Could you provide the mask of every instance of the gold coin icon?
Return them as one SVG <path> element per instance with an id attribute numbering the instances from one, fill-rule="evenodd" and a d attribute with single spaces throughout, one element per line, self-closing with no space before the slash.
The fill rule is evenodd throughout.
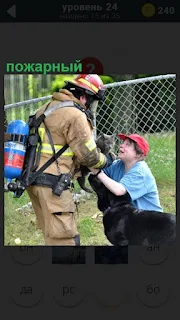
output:
<path id="1" fill-rule="evenodd" d="M 156 12 L 155 6 L 151 3 L 146 3 L 142 6 L 141 11 L 142 15 L 146 17 L 151 17 L 155 15 L 155 10 Z"/>

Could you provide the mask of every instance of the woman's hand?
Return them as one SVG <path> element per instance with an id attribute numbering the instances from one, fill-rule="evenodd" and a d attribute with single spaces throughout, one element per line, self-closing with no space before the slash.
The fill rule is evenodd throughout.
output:
<path id="1" fill-rule="evenodd" d="M 107 176 L 104 172 L 99 170 L 100 169 L 90 168 L 89 169 L 92 173 L 96 175 L 99 171 L 101 172 L 98 175 L 98 179 L 113 193 L 117 196 L 120 196 L 126 194 L 126 192 L 127 192 L 125 188 L 121 183 L 114 180 Z"/>

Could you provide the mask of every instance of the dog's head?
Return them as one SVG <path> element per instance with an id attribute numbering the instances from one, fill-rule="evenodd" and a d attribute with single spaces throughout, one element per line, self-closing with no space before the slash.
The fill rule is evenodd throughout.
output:
<path id="1" fill-rule="evenodd" d="M 105 189 L 107 189 L 104 185 L 95 175 L 91 174 L 90 174 L 88 178 L 88 180 L 92 188 L 97 194 L 101 194 L 105 192 Z"/>
<path id="2" fill-rule="evenodd" d="M 109 195 L 108 197 L 109 191 L 104 185 L 97 177 L 92 174 L 90 174 L 88 178 L 89 183 L 90 185 L 97 195 L 98 199 L 98 204 L 97 202 L 98 209 L 102 212 L 103 212 L 110 206 Z"/>
<path id="3" fill-rule="evenodd" d="M 107 189 L 104 185 L 97 177 L 92 174 L 90 174 L 88 178 L 90 184 L 92 188 L 96 193 L 98 198 L 98 204 L 97 204 L 100 211 L 104 212 L 108 207 L 114 208 L 118 206 L 120 207 L 129 203 L 126 196 L 118 196 L 114 195 L 111 191 Z"/>

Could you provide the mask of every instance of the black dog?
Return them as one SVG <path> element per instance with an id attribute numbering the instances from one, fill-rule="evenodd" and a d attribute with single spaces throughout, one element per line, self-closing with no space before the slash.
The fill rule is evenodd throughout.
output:
<path id="1" fill-rule="evenodd" d="M 116 196 L 107 189 L 95 175 L 91 174 L 88 178 L 90 184 L 92 188 L 96 193 L 98 198 L 97 206 L 100 211 L 103 212 L 103 218 L 104 232 L 108 240 L 114 245 L 118 245 L 122 246 L 127 245 L 146 245 L 144 246 L 158 245 L 173 244 L 176 237 L 176 216 L 173 214 L 147 210 L 138 210 L 127 200 L 127 196 Z"/>

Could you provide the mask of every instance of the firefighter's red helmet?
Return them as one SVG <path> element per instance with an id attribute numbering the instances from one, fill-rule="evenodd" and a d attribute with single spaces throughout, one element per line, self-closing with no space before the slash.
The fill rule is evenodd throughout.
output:
<path id="1" fill-rule="evenodd" d="M 97 100 L 103 100 L 104 98 L 104 85 L 100 77 L 96 74 L 80 74 L 76 76 L 74 80 L 68 81 L 67 82 L 74 84 L 74 85 L 83 89 L 88 93 L 91 95 L 93 94 Z"/>

